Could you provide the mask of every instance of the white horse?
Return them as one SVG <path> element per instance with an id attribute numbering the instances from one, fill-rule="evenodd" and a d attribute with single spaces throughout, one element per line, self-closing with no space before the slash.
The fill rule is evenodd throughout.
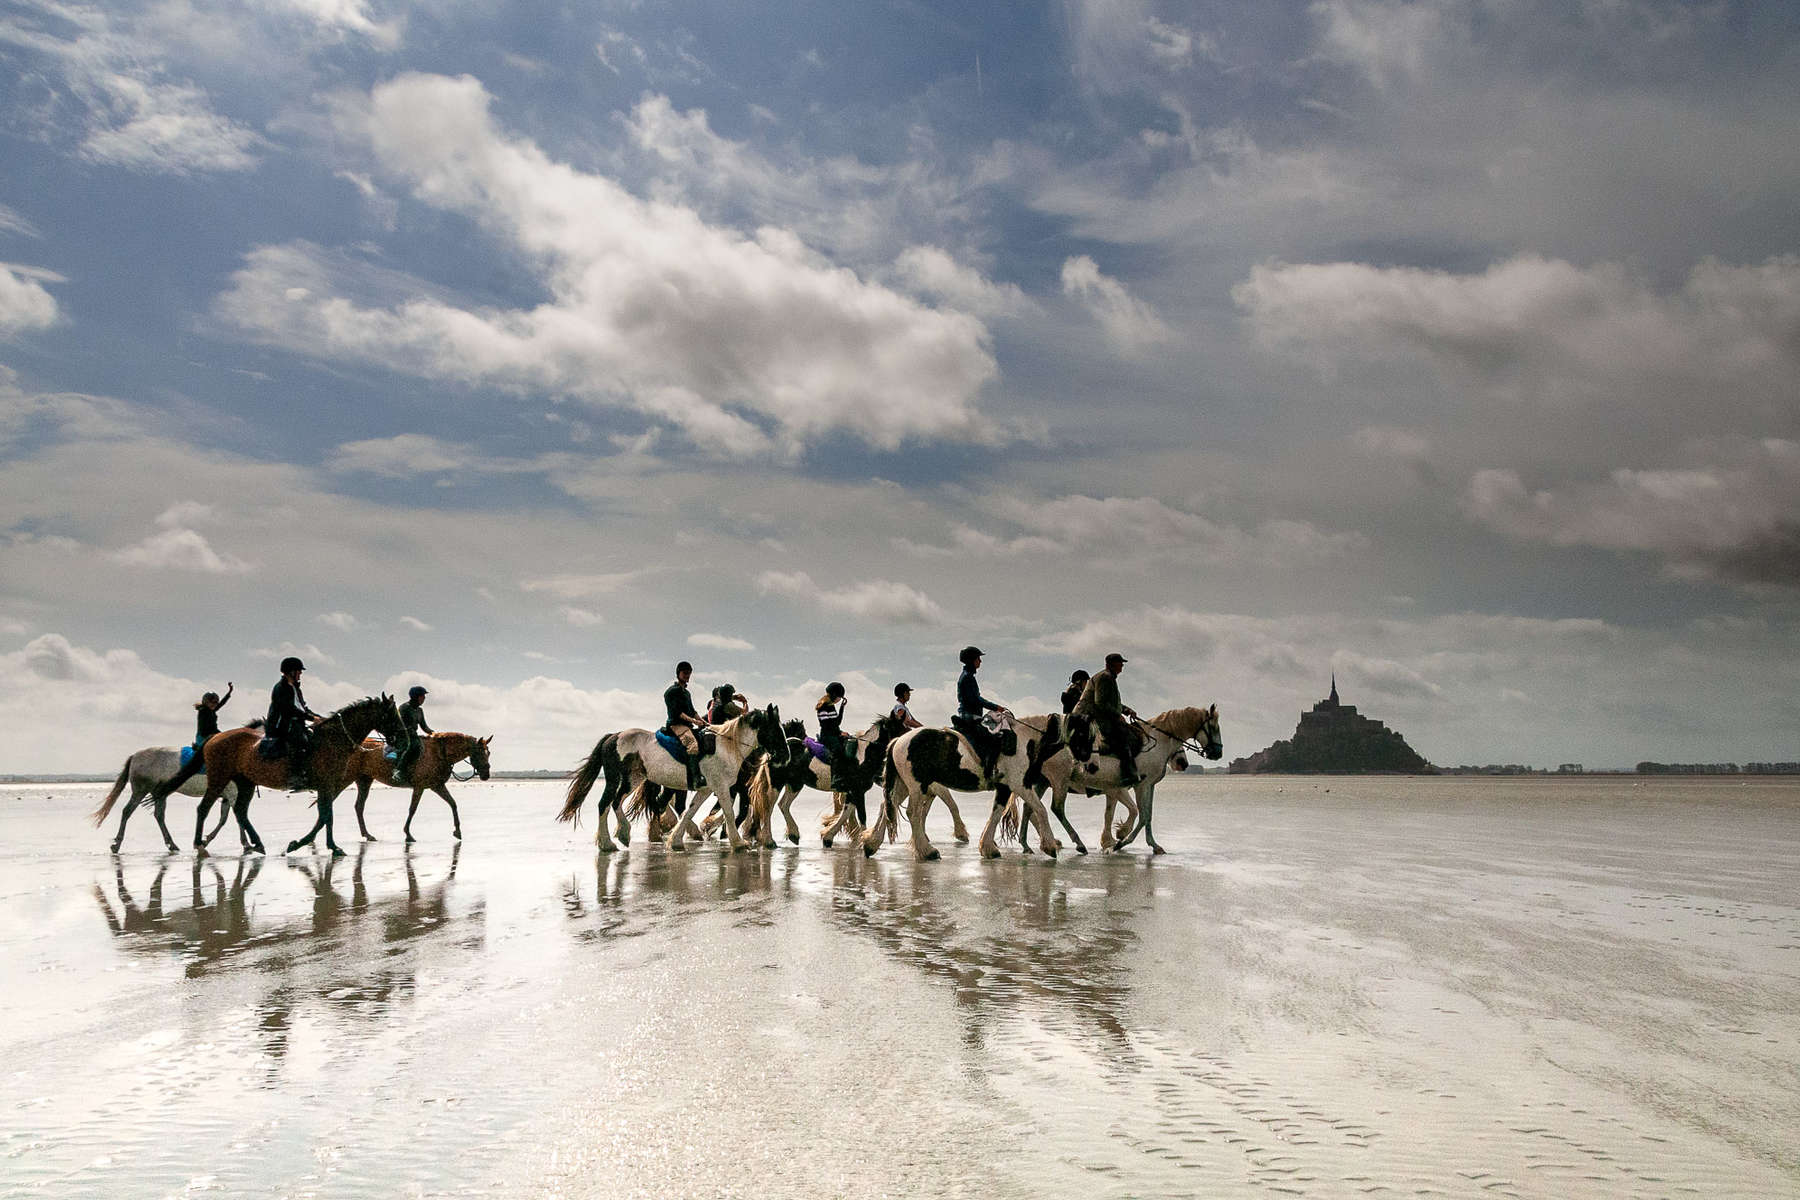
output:
<path id="1" fill-rule="evenodd" d="M 1169 710 L 1141 723 L 1144 743 L 1135 758 L 1139 780 L 1129 788 L 1121 783 L 1120 761 L 1116 753 L 1093 753 L 1084 763 L 1075 759 L 1065 743 L 1041 761 L 1039 771 L 1052 794 L 1050 810 L 1075 842 L 1078 853 L 1088 852 L 1063 811 L 1067 794 L 1073 787 L 1106 795 L 1101 845 L 1102 851 L 1124 849 L 1141 831 L 1155 854 L 1165 853 L 1151 830 L 1155 789 L 1188 744 L 1197 743 L 1203 757 L 1217 761 L 1224 754 L 1216 704 L 1207 708 L 1189 707 Z M 1130 815 L 1114 831 L 1114 813 L 1116 804 L 1125 803 Z M 1051 718 L 1060 724 L 1049 727 L 1061 737 L 1066 738 L 1066 717 Z M 1135 793 L 1135 804 L 1128 794 Z"/>
<path id="2" fill-rule="evenodd" d="M 939 858 L 939 852 L 931 846 L 924 824 L 934 798 L 953 804 L 950 792 L 995 791 L 995 801 L 979 843 L 984 857 L 1000 856 L 993 834 L 1007 803 L 998 790 L 1003 786 L 1022 799 L 1040 833 L 1040 849 L 1053 858 L 1061 846 L 1051 832 L 1044 805 L 1025 780 L 1047 743 L 1043 734 L 1048 715 L 1004 719 L 1000 732 L 1001 748 L 991 773 L 983 773 L 980 759 L 966 737 L 955 730 L 924 728 L 907 731 L 890 744 L 886 757 L 887 772 L 880 814 L 862 842 L 865 854 L 873 856 L 889 823 L 898 820 L 894 802 L 901 791 L 906 795 L 915 856 L 923 862 Z"/>
<path id="3" fill-rule="evenodd" d="M 128 821 L 136 810 L 155 790 L 175 777 L 180 768 L 181 747 L 147 747 L 130 755 L 110 790 L 92 817 L 96 828 L 102 824 L 128 785 L 131 792 L 122 813 L 117 834 L 110 847 L 115 854 L 120 850 Z M 152 811 L 168 851 L 175 852 L 178 848 L 165 824 L 166 798 L 154 801 Z M 199 798 L 206 790 L 207 778 L 203 771 L 187 779 L 175 793 Z M 245 782 L 239 782 L 233 805 L 220 808 L 219 823 L 221 827 L 228 812 L 236 807 L 235 801 L 248 800 L 247 790 L 255 786 Z M 245 838 L 240 826 L 240 839 Z"/>
<path id="4" fill-rule="evenodd" d="M 630 844 L 630 827 L 622 802 L 646 780 L 670 791 L 683 791 L 688 785 L 686 767 L 658 743 L 653 731 L 635 728 L 604 735 L 571 780 L 558 821 L 574 821 L 595 781 L 605 776 L 596 841 L 602 852 L 616 849 L 608 823 L 608 809 L 616 815 L 621 843 Z M 777 765 L 786 763 L 788 751 L 777 707 L 771 704 L 765 709 L 753 709 L 712 728 L 713 748 L 699 759 L 704 783 L 689 799 L 667 843 L 671 850 L 682 850 L 685 836 L 703 837 L 696 825 L 706 800 L 721 796 L 729 802 L 730 789 L 739 777 L 744 761 L 760 747 Z M 733 851 L 747 848 L 735 820 L 723 821 Z"/>

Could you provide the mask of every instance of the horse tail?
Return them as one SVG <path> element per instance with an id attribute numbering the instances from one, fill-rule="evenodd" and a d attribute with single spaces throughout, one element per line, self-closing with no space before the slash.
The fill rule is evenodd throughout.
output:
<path id="1" fill-rule="evenodd" d="M 1000 820 L 1000 832 L 1003 839 L 1010 840 L 1019 834 L 1021 819 L 1021 803 L 1018 793 L 1014 792 L 1010 795 Z"/>
<path id="2" fill-rule="evenodd" d="M 129 755 L 117 778 L 101 804 L 91 816 L 94 827 L 100 827 L 114 806 L 128 783 L 132 759 Z"/>
<path id="3" fill-rule="evenodd" d="M 770 827 L 766 824 L 771 818 L 775 792 L 773 785 L 771 764 L 765 755 L 752 777 L 748 789 L 751 802 L 751 810 L 759 826 L 765 828 Z"/>
<path id="4" fill-rule="evenodd" d="M 884 751 L 883 802 L 885 817 L 891 829 L 897 821 L 898 815 L 895 800 L 896 789 L 900 786 L 901 781 L 894 753 L 894 743 L 890 742 Z"/>
<path id="5" fill-rule="evenodd" d="M 559 822 L 568 822 L 579 826 L 579 812 L 594 784 L 598 780 L 609 760 L 617 762 L 616 743 L 618 734 L 610 733 L 603 736 L 572 777 L 565 798 L 564 806 L 555 819 Z"/>

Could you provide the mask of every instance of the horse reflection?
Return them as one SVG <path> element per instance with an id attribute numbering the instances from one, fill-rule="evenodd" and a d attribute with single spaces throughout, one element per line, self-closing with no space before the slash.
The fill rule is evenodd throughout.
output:
<path id="1" fill-rule="evenodd" d="M 243 966 L 242 977 L 257 980 L 264 991 L 254 1003 L 257 1038 L 272 1061 L 284 1057 L 296 1013 L 313 1007 L 331 1015 L 376 1022 L 416 993 L 421 953 L 444 943 L 435 934 L 484 922 L 485 910 L 480 902 L 458 911 L 452 900 L 461 847 L 455 846 L 441 878 L 420 880 L 419 864 L 409 852 L 403 859 L 404 887 L 394 888 L 387 878 L 371 878 L 373 865 L 392 865 L 387 858 L 370 863 L 364 851 L 349 859 L 289 860 L 286 871 L 257 857 L 241 858 L 229 881 L 213 858 L 191 860 L 185 896 L 175 896 L 170 859 L 160 863 L 142 898 L 126 879 L 125 860 L 114 859 L 113 897 L 97 882 L 93 892 L 107 926 L 122 951 L 163 962 L 177 952 L 189 979 Z M 280 889 L 270 892 L 270 880 L 302 879 L 311 902 L 297 911 Z M 265 914 L 273 909 L 283 915 L 259 918 L 251 889 L 258 886 Z M 356 942 L 377 939 L 379 947 L 359 947 Z"/>

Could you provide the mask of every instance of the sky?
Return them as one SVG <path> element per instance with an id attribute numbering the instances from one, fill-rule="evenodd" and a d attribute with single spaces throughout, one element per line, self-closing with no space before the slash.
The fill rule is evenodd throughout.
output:
<path id="1" fill-rule="evenodd" d="M 658 723 L 674 661 L 796 714 L 841 679 L 857 729 L 907 680 L 923 720 L 947 720 L 962 645 L 985 649 L 984 692 L 1022 714 L 1050 711 L 1070 672 L 1124 652 L 1123 698 L 1141 712 L 1217 702 L 1229 759 L 1283 738 L 1330 684 L 1437 764 L 1800 760 L 1800 8 L 1790 3 L 1483 0 L 1004 4 L 392 4 L 369 0 L 9 2 L 0 30 L 0 772 L 111 772 L 136 747 L 187 741 L 200 692 L 238 685 L 227 719 L 259 716 L 283 654 L 302 655 L 315 709 L 423 683 L 434 726 L 493 736 L 496 769 L 568 768 L 609 729 Z"/>

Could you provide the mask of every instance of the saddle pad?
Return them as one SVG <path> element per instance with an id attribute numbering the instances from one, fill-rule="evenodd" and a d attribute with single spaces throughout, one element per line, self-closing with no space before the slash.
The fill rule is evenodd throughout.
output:
<path id="1" fill-rule="evenodd" d="M 688 756 L 684 746 L 677 738 L 663 730 L 658 729 L 655 733 L 655 738 L 658 744 L 678 762 L 685 764 L 688 760 Z"/>
<path id="2" fill-rule="evenodd" d="M 278 760 L 284 757 L 284 745 L 275 738 L 263 737 L 257 744 L 256 753 L 259 758 L 270 761 Z"/>
<path id="3" fill-rule="evenodd" d="M 829 761 L 829 753 L 824 744 L 812 737 L 803 738 L 803 743 L 813 757 L 821 761 Z"/>
<path id="4" fill-rule="evenodd" d="M 180 748 L 180 769 L 185 771 L 199 754 L 199 748 L 190 744 Z M 203 758 L 202 763 L 197 772 L 198 774 L 205 775 L 205 770 Z"/>

